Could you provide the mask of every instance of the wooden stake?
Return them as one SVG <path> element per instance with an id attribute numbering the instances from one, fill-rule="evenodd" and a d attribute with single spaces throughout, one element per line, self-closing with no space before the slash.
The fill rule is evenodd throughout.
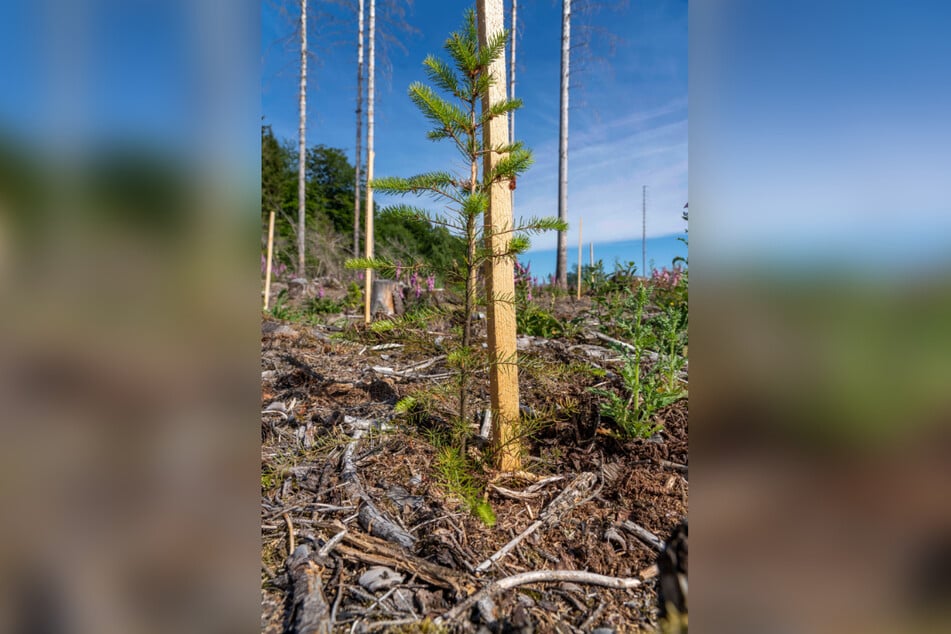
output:
<path id="1" fill-rule="evenodd" d="M 369 259 L 374 258 L 374 225 L 373 202 L 373 188 L 369 183 L 373 176 L 374 153 L 371 150 L 368 154 L 367 176 L 368 182 L 366 189 L 365 243 L 365 257 Z M 371 310 L 373 269 L 367 268 L 365 271 L 365 306 L 364 314 L 365 324 L 369 325 L 372 320 Z"/>
<path id="2" fill-rule="evenodd" d="M 269 307 L 269 299 L 272 271 L 273 241 L 275 218 L 275 212 L 272 210 L 269 214 L 269 223 L 267 245 L 266 274 L 264 294 L 264 302 L 263 308 L 266 312 Z"/>
<path id="3" fill-rule="evenodd" d="M 521 457 L 516 428 L 519 418 L 519 395 L 517 366 L 514 269 L 514 257 L 504 255 L 508 250 L 513 220 L 509 183 L 497 182 L 491 186 L 489 205 L 485 219 L 487 238 L 487 246 L 492 254 L 486 282 L 488 301 L 488 343 L 491 362 L 490 373 L 490 389 L 493 443 L 498 467 L 503 471 L 521 470 Z M 504 30 L 503 0 L 478 0 L 479 47 L 487 47 L 489 36 Z M 501 56 L 490 65 L 489 70 L 494 79 L 483 101 L 483 111 L 506 98 L 505 57 Z M 495 117 L 484 128 L 484 146 L 492 149 L 508 142 L 508 134 L 505 117 Z M 486 151 L 484 160 L 483 173 L 489 173 L 503 156 L 495 151 Z"/>
<path id="4" fill-rule="evenodd" d="M 577 284 L 576 299 L 581 300 L 581 290 L 582 250 L 583 246 L 582 239 L 582 231 L 583 219 L 579 218 L 578 254 L 577 275 Z"/>

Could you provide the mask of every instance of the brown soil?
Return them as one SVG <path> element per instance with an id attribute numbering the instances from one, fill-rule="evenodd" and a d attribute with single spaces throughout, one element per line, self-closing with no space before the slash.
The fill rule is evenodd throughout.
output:
<path id="1" fill-rule="evenodd" d="M 578 570 L 616 577 L 647 577 L 636 590 L 617 590 L 591 585 L 556 583 L 526 585 L 494 596 L 499 631 L 578 632 L 605 626 L 619 632 L 638 631 L 656 626 L 656 582 L 649 571 L 658 554 L 621 525 L 630 520 L 664 540 L 687 515 L 687 472 L 676 465 L 687 465 L 687 401 L 681 401 L 660 413 L 664 431 L 651 440 L 621 440 L 610 421 L 601 421 L 591 386 L 619 387 L 615 361 L 588 358 L 575 344 L 602 344 L 580 333 L 575 340 L 525 340 L 521 353 L 520 389 L 523 408 L 541 421 L 525 444 L 525 469 L 537 477 L 564 476 L 525 499 L 514 499 L 489 486 L 488 498 L 498 521 L 491 529 L 445 490 L 432 466 L 436 452 L 427 440 L 427 429 L 437 428 L 454 413 L 453 379 L 391 377 L 371 368 L 383 366 L 399 370 L 445 353 L 436 343 L 440 329 L 374 335 L 356 327 L 342 334 L 330 327 L 266 321 L 262 329 L 262 409 L 276 402 L 291 406 L 288 418 L 274 413 L 262 414 L 262 632 L 282 632 L 287 629 L 291 586 L 285 567 L 289 547 L 287 518 L 293 525 L 297 544 L 308 543 L 317 550 L 344 525 L 352 535 L 366 535 L 355 518 L 357 511 L 341 485 L 341 456 L 350 439 L 345 417 L 392 421 L 393 429 L 367 435 L 356 448 L 355 459 L 365 491 L 384 514 L 417 538 L 412 555 L 454 570 L 469 581 L 470 592 L 498 579 L 525 571 L 549 569 Z M 400 592 L 368 592 L 356 582 L 371 564 L 335 550 L 321 564 L 321 578 L 328 604 L 336 604 L 334 631 L 384 631 L 397 627 L 383 625 L 414 617 L 438 617 L 465 597 L 407 572 Z M 599 483 L 594 496 L 539 529 L 484 574 L 473 574 L 472 569 L 533 523 L 569 481 L 582 471 L 596 473 Z M 446 385 L 445 394 L 434 393 L 427 414 L 415 420 L 393 416 L 394 405 L 401 397 Z M 471 392 L 473 431 L 487 402 L 487 379 L 480 376 Z M 562 299 L 554 304 L 554 312 L 564 318 L 584 315 L 589 303 Z M 525 491 L 532 481 L 508 478 L 495 481 L 507 491 Z M 420 371 L 427 376 L 448 374 L 444 359 Z M 478 627 L 465 616 L 449 625 L 454 632 Z M 404 347 L 373 351 L 373 344 L 403 341 Z M 499 476 L 488 471 L 478 475 L 483 483 Z M 594 362 L 608 373 L 591 371 Z"/>

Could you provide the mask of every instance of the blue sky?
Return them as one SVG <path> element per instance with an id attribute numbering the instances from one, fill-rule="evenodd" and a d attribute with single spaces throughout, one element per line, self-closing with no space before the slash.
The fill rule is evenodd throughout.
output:
<path id="1" fill-rule="evenodd" d="M 574 239 L 578 216 L 584 217 L 584 241 L 604 242 L 641 236 L 641 185 L 648 185 L 648 236 L 682 235 L 685 225 L 679 214 L 687 198 L 687 2 L 683 0 L 652 0 L 573 17 L 573 43 L 581 43 L 584 28 L 591 27 L 589 51 L 574 51 L 569 144 L 569 243 Z M 418 0 L 405 18 L 419 33 L 401 38 L 407 51 L 388 50 L 389 72 L 381 72 L 378 56 L 376 119 L 376 174 L 405 176 L 460 163 L 451 147 L 426 140 L 428 124 L 408 100 L 407 89 L 411 81 L 426 81 L 421 62 L 428 53 L 444 57 L 443 43 L 450 32 L 460 27 L 467 4 Z M 519 3 L 516 93 L 526 103 L 516 118 L 516 135 L 534 151 L 535 166 L 517 182 L 516 215 L 557 215 L 557 183 L 561 4 L 550 0 L 524 0 Z M 353 16 L 337 15 L 338 21 L 312 19 L 308 37 L 317 59 L 310 63 L 307 145 L 321 143 L 342 149 L 353 159 L 355 144 L 356 25 Z M 262 6 L 262 114 L 280 138 L 296 139 L 297 117 L 298 48 L 293 36 L 299 14 L 294 2 L 288 3 L 285 15 L 267 1 Z M 534 249 L 554 247 L 554 234 L 534 238 Z M 378 29 L 388 29 L 381 21 L 378 7 Z"/>
<path id="2" fill-rule="evenodd" d="M 951 122 L 951 39 L 947 35 L 951 4 L 929 0 L 917 2 L 801 1 L 791 5 L 751 0 L 720 0 L 691 5 L 691 47 L 704 53 L 691 58 L 691 241 L 693 270 L 716 272 L 720 264 L 740 256 L 753 261 L 775 260 L 786 268 L 807 268 L 825 261 L 877 273 L 905 271 L 947 260 L 951 251 Z"/>

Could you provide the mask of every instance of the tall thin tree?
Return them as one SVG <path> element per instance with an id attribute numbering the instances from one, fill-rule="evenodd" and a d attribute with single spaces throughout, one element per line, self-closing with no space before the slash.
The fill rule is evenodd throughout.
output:
<path id="1" fill-rule="evenodd" d="M 297 248 L 298 252 L 297 275 L 303 277 L 305 272 L 306 218 L 306 97 L 307 75 L 307 0 L 301 0 L 300 28 L 301 32 L 301 61 L 299 99 L 299 146 L 298 169 L 298 217 Z"/>
<path id="2" fill-rule="evenodd" d="M 356 124 L 355 173 L 355 192 L 353 238 L 353 258 L 359 257 L 360 218 L 362 154 L 363 88 L 364 62 L 364 0 L 358 0 L 358 35 L 357 58 L 357 91 Z"/>
<path id="3" fill-rule="evenodd" d="M 517 31 L 517 10 L 518 4 L 517 0 L 512 0 L 511 13 L 511 26 L 510 39 L 511 45 L 510 68 L 509 91 L 509 99 L 515 99 L 516 71 L 516 53 Z M 509 116 L 509 121 L 510 127 L 509 134 L 511 143 L 515 143 L 515 111 L 513 110 Z"/>
<path id="4" fill-rule="evenodd" d="M 568 147 L 568 118 L 569 96 L 570 54 L 571 0 L 562 0 L 562 36 L 561 69 L 560 125 L 559 146 L 558 219 L 567 224 Z M 562 288 L 567 288 L 567 230 L 558 231 L 557 246 L 556 275 L 556 284 Z"/>
<path id="5" fill-rule="evenodd" d="M 366 218 L 365 223 L 365 258 L 370 259 L 374 257 L 373 194 L 372 180 L 374 173 L 374 116 L 375 94 L 375 36 L 376 0 L 370 0 L 369 8 L 368 79 L 367 160 Z M 368 267 L 365 271 L 365 323 L 369 324 L 371 320 L 371 303 L 373 270 Z"/>

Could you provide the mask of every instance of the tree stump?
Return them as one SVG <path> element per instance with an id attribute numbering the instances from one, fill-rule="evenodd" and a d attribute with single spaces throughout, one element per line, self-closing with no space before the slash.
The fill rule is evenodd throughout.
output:
<path id="1" fill-rule="evenodd" d="M 387 317 L 390 317 L 403 314 L 404 310 L 401 291 L 398 282 L 390 280 L 381 280 L 377 279 L 372 281 L 371 312 L 373 316 L 381 313 Z"/>

